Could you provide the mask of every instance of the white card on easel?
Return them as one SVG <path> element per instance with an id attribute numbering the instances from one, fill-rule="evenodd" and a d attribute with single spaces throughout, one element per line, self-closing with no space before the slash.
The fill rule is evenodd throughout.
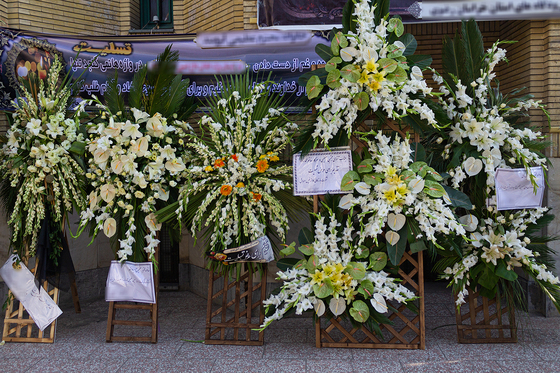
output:
<path id="1" fill-rule="evenodd" d="M 345 174 L 352 169 L 352 154 L 350 150 L 337 150 L 333 149 L 332 151 L 322 150 L 313 151 L 302 157 L 300 153 L 295 154 L 293 160 L 294 195 L 302 196 L 307 195 L 342 194 L 348 192 L 340 190 L 342 179 Z"/>
<path id="2" fill-rule="evenodd" d="M 152 304 L 156 302 L 153 270 L 153 266 L 152 262 L 132 262 L 126 261 L 122 263 L 116 261 L 112 261 L 109 270 L 106 286 L 106 301 L 129 301 Z"/>
<path id="3" fill-rule="evenodd" d="M 535 176 L 537 187 L 536 193 L 531 182 L 527 177 L 527 173 L 524 168 L 512 169 L 497 169 L 495 177 L 497 208 L 499 210 L 506 210 L 523 209 L 538 208 L 542 206 L 545 186 L 544 173 L 541 167 L 531 167 L 531 173 Z"/>

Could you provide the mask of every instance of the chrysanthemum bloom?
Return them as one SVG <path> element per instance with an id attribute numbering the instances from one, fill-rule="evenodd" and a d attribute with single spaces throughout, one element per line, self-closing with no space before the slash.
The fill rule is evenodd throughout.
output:
<path id="1" fill-rule="evenodd" d="M 262 195 L 258 193 L 251 192 L 253 197 L 253 200 L 256 202 L 260 201 L 262 197 Z"/>
<path id="2" fill-rule="evenodd" d="M 217 168 L 223 167 L 225 164 L 222 158 L 219 158 L 214 161 L 214 167 Z"/>
<path id="3" fill-rule="evenodd" d="M 231 194 L 232 190 L 233 189 L 231 185 L 226 185 L 228 184 L 224 185 L 220 188 L 220 192 L 222 195 L 227 196 Z"/>
<path id="4" fill-rule="evenodd" d="M 269 167 L 268 161 L 265 159 L 261 160 L 260 159 L 257 163 L 257 168 L 258 172 L 262 173 L 266 171 Z"/>

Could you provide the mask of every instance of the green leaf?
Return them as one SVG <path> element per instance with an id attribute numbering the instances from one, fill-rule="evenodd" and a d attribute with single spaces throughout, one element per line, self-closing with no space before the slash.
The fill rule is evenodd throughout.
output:
<path id="1" fill-rule="evenodd" d="M 340 77 L 341 77 L 340 70 L 336 69 L 331 71 L 330 71 L 326 79 L 326 83 L 330 89 L 335 89 L 341 86 Z"/>
<path id="2" fill-rule="evenodd" d="M 330 47 L 324 44 L 320 43 L 315 46 L 315 52 L 325 61 L 329 61 L 333 56 L 332 52 Z"/>
<path id="3" fill-rule="evenodd" d="M 408 80 L 408 76 L 406 72 L 401 66 L 397 66 L 397 68 L 390 74 L 388 74 L 386 78 L 391 81 L 397 82 L 398 83 L 402 83 Z"/>
<path id="4" fill-rule="evenodd" d="M 422 178 L 425 174 L 425 171 L 423 176 L 419 173 L 425 168 L 428 167 L 427 163 L 422 161 L 412 163 L 409 167 L 409 169 L 415 173 L 420 175 Z"/>
<path id="5" fill-rule="evenodd" d="M 411 56 L 407 56 L 407 60 L 411 66 L 417 66 L 421 69 L 423 70 L 430 66 L 433 60 L 431 56 L 427 55 L 413 55 Z"/>
<path id="6" fill-rule="evenodd" d="M 367 299 L 372 297 L 374 292 L 374 287 L 371 281 L 367 280 L 363 280 L 362 282 L 361 280 L 360 286 L 358 290 Z"/>
<path id="7" fill-rule="evenodd" d="M 411 253 L 415 253 L 423 251 L 427 249 L 427 248 L 423 240 L 420 240 L 410 243 L 410 249 Z"/>
<path id="8" fill-rule="evenodd" d="M 368 267 L 375 271 L 380 271 L 384 269 L 387 263 L 387 254 L 383 252 L 376 252 L 371 254 L 369 258 L 370 262 L 369 266 Z"/>
<path id="9" fill-rule="evenodd" d="M 399 234 L 400 238 L 396 245 L 391 245 L 387 242 L 387 250 L 388 256 L 390 260 L 393 265 L 399 265 L 402 257 L 406 249 L 407 241 L 407 224 L 397 232 Z"/>
<path id="10" fill-rule="evenodd" d="M 386 58 L 382 58 L 377 61 L 378 64 L 381 70 L 382 69 L 388 74 L 393 72 L 397 69 L 398 65 L 398 62 L 392 59 Z"/>
<path id="11" fill-rule="evenodd" d="M 308 245 L 303 245 L 299 247 L 298 250 L 306 256 L 310 256 L 313 255 L 314 251 L 313 247 Z"/>
<path id="12" fill-rule="evenodd" d="M 396 59 L 402 56 L 403 52 L 400 48 L 394 45 L 389 45 L 387 49 L 387 58 Z"/>
<path id="13" fill-rule="evenodd" d="M 359 280 L 365 277 L 366 271 L 366 269 L 363 263 L 354 262 L 350 262 L 346 267 L 344 271 L 350 275 L 354 279 Z"/>
<path id="14" fill-rule="evenodd" d="M 506 264 L 503 260 L 500 260 L 496 268 L 495 274 L 500 277 L 510 281 L 514 281 L 517 280 L 518 276 L 514 271 L 515 270 L 508 270 Z"/>
<path id="15" fill-rule="evenodd" d="M 429 180 L 425 180 L 425 186 L 423 191 L 430 196 L 435 198 L 439 198 L 443 197 L 446 193 L 445 189 L 438 183 L 434 181 Z"/>
<path id="16" fill-rule="evenodd" d="M 437 172 L 432 168 L 430 167 L 426 172 L 426 178 L 428 178 L 428 180 L 439 181 L 443 180 L 443 177 Z"/>
<path id="17" fill-rule="evenodd" d="M 282 254 L 282 255 L 287 256 L 292 254 L 295 253 L 295 242 L 293 242 L 293 243 L 287 246 L 279 252 Z"/>
<path id="18" fill-rule="evenodd" d="M 369 256 L 370 250 L 366 247 L 362 245 L 360 247 L 362 251 L 361 254 L 356 253 L 355 256 L 358 259 L 367 258 Z"/>
<path id="19" fill-rule="evenodd" d="M 490 290 L 493 290 L 496 286 L 499 280 L 499 277 L 495 275 L 489 265 L 486 265 L 481 275 L 478 280 L 478 282 L 481 286 Z"/>
<path id="20" fill-rule="evenodd" d="M 367 174 L 363 176 L 363 181 L 367 184 L 373 186 L 380 184 L 382 181 L 382 176 L 374 173 L 375 174 Z"/>
<path id="21" fill-rule="evenodd" d="M 76 141 L 72 143 L 70 149 L 69 147 L 68 151 L 78 155 L 81 156 L 85 154 L 85 151 L 86 145 L 84 142 Z"/>
<path id="22" fill-rule="evenodd" d="M 316 268 L 318 264 L 318 258 L 314 255 L 313 255 L 307 260 L 306 269 L 307 269 L 309 273 L 314 273 Z"/>
<path id="23" fill-rule="evenodd" d="M 343 177 L 341 183 L 341 190 L 346 191 L 351 191 L 353 190 L 355 185 L 360 182 L 360 177 L 358 173 L 354 171 L 348 171 Z"/>
<path id="24" fill-rule="evenodd" d="M 329 278 L 325 278 L 321 284 L 316 284 L 313 286 L 313 290 L 315 294 L 318 298 L 325 298 L 333 294 L 334 289 L 331 281 Z"/>
<path id="25" fill-rule="evenodd" d="M 305 259 L 301 259 L 295 264 L 293 268 L 296 269 L 303 269 L 307 267 L 307 260 Z M 291 259 L 289 258 L 284 258 L 287 259 Z"/>
<path id="26" fill-rule="evenodd" d="M 370 159 L 364 159 L 357 167 L 357 171 L 360 173 L 368 173 L 372 171 L 373 170 L 372 165 L 374 165 L 376 162 L 374 160 Z"/>
<path id="27" fill-rule="evenodd" d="M 307 95 L 309 99 L 313 98 L 318 97 L 323 88 L 323 86 L 320 81 L 319 77 L 315 75 L 308 80 L 306 87 Z"/>
<path id="28" fill-rule="evenodd" d="M 361 75 L 360 71 L 354 65 L 350 64 L 349 64 L 341 68 L 341 76 L 351 82 L 355 83 L 360 79 Z"/>
<path id="29" fill-rule="evenodd" d="M 357 300 L 352 303 L 352 307 L 349 311 L 350 314 L 352 318 L 358 322 L 363 323 L 367 321 L 369 317 L 370 311 L 369 313 L 369 308 L 366 303 L 360 300 Z"/>
<path id="30" fill-rule="evenodd" d="M 300 231 L 298 237 L 298 241 L 300 245 L 307 245 L 313 243 L 314 239 L 314 235 L 312 231 L 308 228 L 307 227 L 303 227 Z"/>
<path id="31" fill-rule="evenodd" d="M 464 81 L 467 82 L 475 81 L 480 75 L 480 70 L 484 57 L 484 50 L 483 37 L 474 19 L 467 22 L 463 20 L 461 32 L 462 34 L 462 40 L 465 56 L 467 56 L 462 65 L 467 72 L 469 80 Z"/>
<path id="32" fill-rule="evenodd" d="M 463 208 L 468 210 L 472 209 L 472 204 L 468 196 L 464 193 L 448 186 L 442 185 L 448 196 L 451 202 L 451 205 L 455 207 Z"/>
<path id="33" fill-rule="evenodd" d="M 361 91 L 358 95 L 354 96 L 353 101 L 354 103 L 360 111 L 365 110 L 369 105 L 369 95 L 365 92 Z"/>
<path id="34" fill-rule="evenodd" d="M 417 48 L 417 42 L 413 35 L 409 33 L 408 33 L 404 35 L 398 40 L 400 41 L 405 45 L 405 49 L 403 53 L 404 56 L 409 56 L 413 55 Z"/>
<path id="35" fill-rule="evenodd" d="M 402 172 L 401 171 L 400 177 L 401 175 L 401 180 L 407 183 L 411 180 L 415 178 L 416 178 L 417 174 L 410 170 L 406 170 Z"/>
<path id="36" fill-rule="evenodd" d="M 388 25 L 387 30 L 389 32 L 395 32 L 395 33 L 397 37 L 401 37 L 404 32 L 404 26 L 401 19 L 399 18 L 391 18 Z"/>
<path id="37" fill-rule="evenodd" d="M 333 57 L 327 62 L 325 66 L 325 70 L 328 72 L 330 72 L 336 69 L 338 64 L 342 63 L 342 59 L 339 57 Z"/>
<path id="38" fill-rule="evenodd" d="M 278 260 L 276 264 L 279 269 L 279 270 L 284 271 L 295 267 L 296 265 L 300 260 L 301 259 L 293 258 L 283 258 Z"/>

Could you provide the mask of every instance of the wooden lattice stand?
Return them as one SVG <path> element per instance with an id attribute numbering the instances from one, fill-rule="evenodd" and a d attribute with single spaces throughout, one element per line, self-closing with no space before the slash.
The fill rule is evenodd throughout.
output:
<path id="1" fill-rule="evenodd" d="M 4 322 L 2 341 L 9 342 L 44 343 L 53 343 L 55 338 L 56 324 L 56 320 L 51 323 L 43 332 L 36 325 L 34 320 L 29 316 L 22 303 L 15 299 L 11 291 L 9 291 L 8 295 L 10 303 L 6 310 Z M 55 303 L 58 305 L 59 301 L 59 289 L 51 285 L 45 280 L 42 286 Z M 37 269 L 37 264 L 30 272 L 35 273 Z"/>
<path id="2" fill-rule="evenodd" d="M 119 302 L 113 301 L 109 302 L 109 307 L 106 337 L 106 343 L 117 342 L 146 342 L 157 343 L 158 335 L 158 310 L 159 280 L 159 273 L 154 273 L 154 279 L 155 295 L 156 303 L 151 304 L 134 302 Z M 125 326 L 149 328 L 150 336 L 134 336 L 130 335 L 124 336 L 115 336 L 115 325 Z M 149 315 L 143 320 L 117 319 L 117 310 L 127 310 L 131 312 L 139 311 Z M 159 248 L 157 248 L 155 254 L 156 262 L 159 261 Z"/>
<path id="3" fill-rule="evenodd" d="M 394 325 L 380 324 L 382 335 L 377 335 L 363 326 L 359 328 L 353 327 L 349 321 L 340 318 L 327 320 L 326 325 L 322 326 L 320 317 L 316 322 L 316 347 L 329 347 L 401 349 L 425 349 L 425 324 L 424 301 L 423 253 L 415 254 L 406 251 L 401 260 L 399 273 L 403 280 L 402 285 L 408 287 L 415 292 L 418 297 L 418 314 L 411 311 L 405 305 L 394 302 L 386 302 L 400 312 L 389 314 L 388 318 L 393 321 Z"/>
<path id="4" fill-rule="evenodd" d="M 209 287 L 207 309 L 205 344 L 236 345 L 263 345 L 263 334 L 253 330 L 259 328 L 265 319 L 261 307 L 266 294 L 267 264 L 262 264 L 262 271 L 259 282 L 253 281 L 254 274 L 245 264 L 238 282 L 234 273 L 231 278 L 227 274 L 223 276 L 210 271 L 209 276 Z"/>
<path id="5" fill-rule="evenodd" d="M 456 316 L 458 339 L 459 343 L 517 343 L 517 330 L 515 320 L 515 312 L 513 307 L 508 307 L 507 301 L 498 295 L 492 299 L 480 296 L 479 292 L 475 292 L 469 288 L 467 303 L 462 305 L 458 311 L 456 308 Z"/>

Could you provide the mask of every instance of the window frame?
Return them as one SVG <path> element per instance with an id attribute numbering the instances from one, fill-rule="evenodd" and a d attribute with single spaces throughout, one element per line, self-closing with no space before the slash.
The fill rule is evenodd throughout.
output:
<path id="1" fill-rule="evenodd" d="M 140 22 L 142 26 L 141 30 L 148 30 L 156 28 L 163 29 L 173 29 L 173 0 L 163 0 L 165 1 L 169 1 L 170 16 L 168 21 L 162 21 L 161 12 L 161 0 L 158 0 L 158 5 L 160 5 L 157 10 L 158 18 L 161 20 L 157 23 L 153 22 L 150 18 L 151 12 L 150 6 L 151 4 L 151 0 L 140 0 Z"/>

